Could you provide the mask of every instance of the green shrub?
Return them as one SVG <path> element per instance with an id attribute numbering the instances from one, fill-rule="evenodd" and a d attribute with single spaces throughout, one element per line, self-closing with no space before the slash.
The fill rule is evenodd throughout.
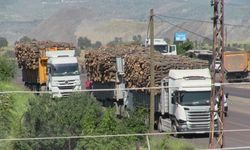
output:
<path id="1" fill-rule="evenodd" d="M 0 37 L 0 48 L 8 46 L 8 42 L 6 38 L 2 37 Z"/>
<path id="2" fill-rule="evenodd" d="M 151 137 L 150 140 L 151 138 L 151 143 L 152 149 L 163 150 L 195 150 L 195 149 L 194 145 L 191 144 L 183 140 L 179 139 L 175 139 L 171 137 L 168 135 L 164 136 L 166 137 Z"/>
<path id="3" fill-rule="evenodd" d="M 0 57 L 0 81 L 7 81 L 13 78 L 16 72 L 16 66 L 14 61 L 3 57 Z"/>
<path id="4" fill-rule="evenodd" d="M 120 119 L 116 118 L 113 108 L 105 109 L 94 99 L 84 94 L 73 94 L 72 96 L 58 99 L 53 99 L 48 94 L 30 99 L 28 109 L 24 116 L 22 130 L 19 136 L 22 137 L 40 137 L 63 136 L 92 135 L 120 134 L 133 133 L 142 133 L 146 132 L 147 128 L 144 123 L 145 122 L 144 117 L 138 117 L 143 115 L 145 111 L 135 111 L 133 117 Z M 125 150 L 135 148 L 135 142 L 143 140 L 142 138 L 134 137 L 112 137 L 108 138 L 98 138 L 76 139 L 70 139 L 70 149 L 95 149 L 99 150 L 106 149 L 118 149 Z M 49 150 L 56 149 L 69 149 L 69 140 L 65 139 L 60 140 L 53 140 L 31 141 L 20 141 L 14 143 L 14 149 L 45 149 Z"/>
<path id="5" fill-rule="evenodd" d="M 13 113 L 12 115 L 13 107 L 13 101 L 10 95 L 4 94 L 0 94 L 0 138 L 6 138 L 9 134 L 11 130 L 11 126 L 13 118 Z"/>

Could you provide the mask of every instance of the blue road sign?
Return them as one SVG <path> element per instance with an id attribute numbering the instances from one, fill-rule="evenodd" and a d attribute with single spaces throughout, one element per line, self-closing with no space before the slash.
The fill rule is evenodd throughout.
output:
<path id="1" fill-rule="evenodd" d="M 176 32 L 175 35 L 175 41 L 186 41 L 187 40 L 187 36 L 186 32 Z"/>

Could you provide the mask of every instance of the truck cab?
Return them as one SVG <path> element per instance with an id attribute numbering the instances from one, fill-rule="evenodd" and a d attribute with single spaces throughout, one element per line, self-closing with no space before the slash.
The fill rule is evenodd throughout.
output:
<path id="1" fill-rule="evenodd" d="M 176 46 L 177 45 L 170 45 L 163 39 L 154 39 L 154 49 L 159 52 L 163 55 L 177 55 Z M 146 39 L 145 41 L 145 45 L 146 47 L 150 46 L 150 39 Z"/>
<path id="2" fill-rule="evenodd" d="M 48 68 L 47 74 L 48 78 L 47 83 L 47 89 L 53 93 L 53 97 L 59 97 L 66 96 L 70 95 L 73 91 L 81 90 L 80 71 L 79 72 L 78 62 L 76 57 L 74 57 L 74 52 L 73 50 L 71 51 L 55 51 L 47 52 L 46 54 L 48 58 L 47 68 Z"/>
<path id="3" fill-rule="evenodd" d="M 161 96 L 159 106 L 161 115 L 158 122 L 158 127 L 162 131 L 183 132 L 194 131 L 198 133 L 204 133 L 209 132 L 210 128 L 210 107 L 211 83 L 211 77 L 209 69 L 193 69 L 191 70 L 170 70 L 168 77 L 162 80 L 162 86 L 168 86 L 171 88 L 163 88 L 161 92 Z M 215 124 L 215 128 L 218 128 L 218 114 L 216 113 L 214 114 Z M 219 107 L 215 104 L 215 111 Z"/>

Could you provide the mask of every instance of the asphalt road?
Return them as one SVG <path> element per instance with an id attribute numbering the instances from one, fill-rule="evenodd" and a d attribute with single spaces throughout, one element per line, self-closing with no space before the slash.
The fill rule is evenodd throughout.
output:
<path id="1" fill-rule="evenodd" d="M 231 87 L 226 87 L 225 89 L 228 94 L 229 92 L 229 113 L 228 117 L 225 118 L 225 130 L 249 129 L 250 129 L 250 89 L 243 89 Z M 246 132 L 225 132 L 224 140 L 224 148 L 234 147 L 237 149 L 236 147 L 241 147 L 250 146 L 250 131 L 248 132 L 244 131 Z M 194 135 L 184 139 L 199 146 L 196 147 L 200 148 L 208 148 L 209 140 L 209 139 L 207 135 Z"/>

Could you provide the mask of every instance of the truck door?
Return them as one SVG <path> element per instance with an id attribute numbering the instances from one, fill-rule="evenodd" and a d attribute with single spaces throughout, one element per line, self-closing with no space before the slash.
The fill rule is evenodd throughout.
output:
<path id="1" fill-rule="evenodd" d="M 169 53 L 173 55 L 177 55 L 176 45 L 170 45 Z"/>
<path id="2" fill-rule="evenodd" d="M 179 104 L 179 94 L 180 96 L 179 92 L 176 91 L 172 92 L 170 96 L 172 97 L 168 99 L 172 101 L 168 104 L 170 105 L 169 108 L 169 114 L 171 115 L 175 115 L 177 111 Z"/>

